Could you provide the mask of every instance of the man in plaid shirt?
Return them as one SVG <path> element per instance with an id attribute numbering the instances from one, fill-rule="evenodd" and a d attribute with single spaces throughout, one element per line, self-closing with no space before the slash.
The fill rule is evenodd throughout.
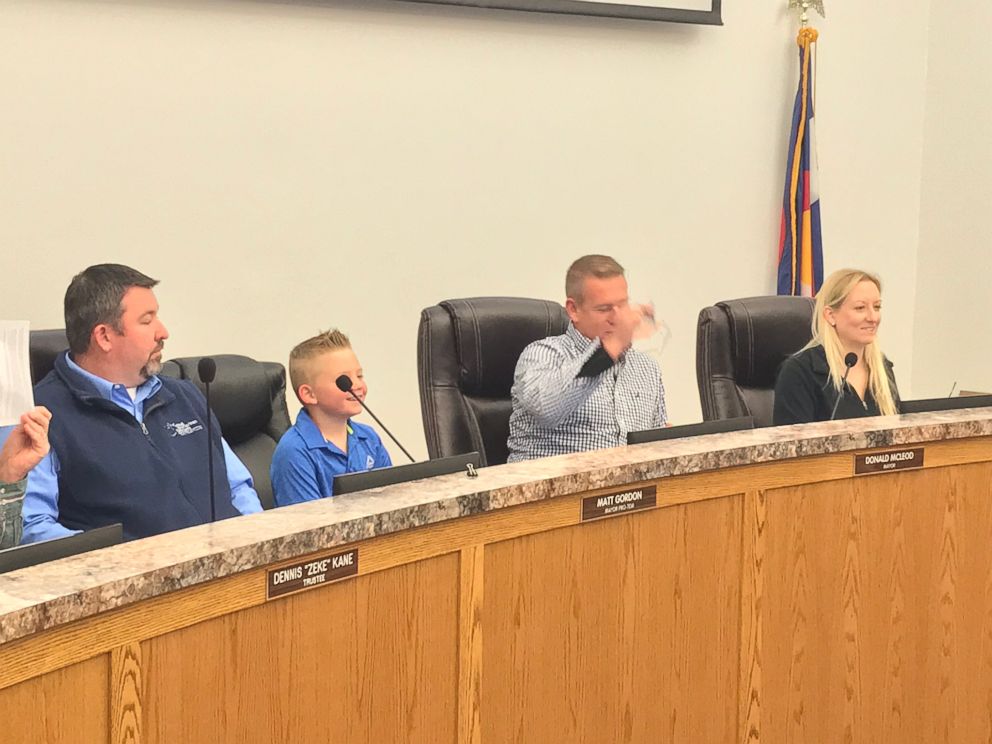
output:
<path id="1" fill-rule="evenodd" d="M 511 395 L 513 407 L 508 444 L 510 462 L 626 444 L 627 432 L 663 427 L 667 419 L 661 373 L 654 359 L 630 347 L 638 326 L 654 324 L 651 309 L 631 306 L 623 267 L 609 256 L 591 255 L 576 260 L 566 273 L 566 310 L 571 321 L 565 333 L 527 345 L 517 363 Z"/>

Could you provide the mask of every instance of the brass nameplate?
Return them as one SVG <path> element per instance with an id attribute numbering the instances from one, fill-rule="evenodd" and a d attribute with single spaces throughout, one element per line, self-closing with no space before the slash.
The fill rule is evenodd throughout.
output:
<path id="1" fill-rule="evenodd" d="M 605 494 L 583 498 L 582 503 L 581 522 L 652 508 L 656 507 L 656 486 L 646 486 L 638 488 L 629 488 Z"/>
<path id="2" fill-rule="evenodd" d="M 918 469 L 924 466 L 924 447 L 918 447 L 912 448 L 879 452 L 858 453 L 854 455 L 855 469 L 855 474 L 866 474 L 907 469 Z"/>
<path id="3" fill-rule="evenodd" d="M 358 548 L 344 552 L 323 555 L 276 569 L 267 570 L 267 599 L 271 599 L 291 593 L 320 586 L 358 574 Z"/>

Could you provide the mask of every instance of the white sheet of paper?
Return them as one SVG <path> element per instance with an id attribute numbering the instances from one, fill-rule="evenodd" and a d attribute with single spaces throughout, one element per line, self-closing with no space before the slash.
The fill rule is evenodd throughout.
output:
<path id="1" fill-rule="evenodd" d="M 27 321 L 8 321 L 0 320 L 0 426 L 4 426 L 17 424 L 22 414 L 34 405 L 29 363 L 29 325 Z"/>

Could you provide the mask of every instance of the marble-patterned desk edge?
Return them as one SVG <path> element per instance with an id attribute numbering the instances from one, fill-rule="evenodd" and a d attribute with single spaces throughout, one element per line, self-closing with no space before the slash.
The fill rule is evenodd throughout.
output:
<path id="1" fill-rule="evenodd" d="M 308 503 L 162 535 L 0 575 L 0 644 L 123 606 L 286 559 L 416 527 L 584 491 L 728 467 L 905 444 L 992 435 L 992 408 L 952 411 L 751 430 L 595 451 L 482 469 L 476 479 L 456 474 Z"/>

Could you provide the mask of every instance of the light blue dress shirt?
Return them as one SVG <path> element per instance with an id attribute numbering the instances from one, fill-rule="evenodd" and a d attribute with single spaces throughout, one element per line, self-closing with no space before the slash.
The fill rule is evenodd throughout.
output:
<path id="1" fill-rule="evenodd" d="M 58 522 L 58 483 L 60 467 L 57 455 L 53 449 L 29 474 L 22 507 L 23 531 L 21 543 L 29 543 L 77 534 L 79 530 L 70 530 Z M 100 395 L 132 415 L 140 424 L 143 420 L 144 403 L 162 388 L 162 383 L 157 376 L 153 376 L 137 387 L 133 402 L 125 385 L 112 383 L 82 369 L 67 354 L 66 361 L 70 369 L 86 378 L 95 386 Z M 222 438 L 222 444 L 232 498 L 232 505 L 242 514 L 258 512 L 262 510 L 250 473 Z"/>

